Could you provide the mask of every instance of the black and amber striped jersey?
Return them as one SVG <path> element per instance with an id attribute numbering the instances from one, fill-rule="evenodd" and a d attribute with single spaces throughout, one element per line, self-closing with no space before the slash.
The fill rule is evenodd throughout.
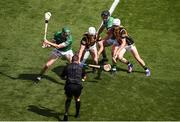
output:
<path id="1" fill-rule="evenodd" d="M 126 30 L 123 26 L 119 26 L 117 27 L 113 27 L 112 30 L 113 36 L 118 42 L 119 43 L 121 44 L 122 39 L 124 39 L 125 37 L 127 45 L 132 45 L 134 43 L 133 39 L 129 36 L 127 31 Z"/>
<path id="2" fill-rule="evenodd" d="M 81 44 L 85 46 L 87 48 L 88 48 L 94 45 L 99 39 L 98 40 L 96 36 L 89 35 L 88 33 L 85 33 L 83 36 L 82 41 L 81 39 Z"/>

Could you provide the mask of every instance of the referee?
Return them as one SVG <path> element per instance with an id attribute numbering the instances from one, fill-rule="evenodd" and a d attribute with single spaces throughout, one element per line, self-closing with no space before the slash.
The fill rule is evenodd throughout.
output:
<path id="1" fill-rule="evenodd" d="M 63 71 L 61 75 L 61 76 L 63 76 L 61 77 L 66 79 L 65 87 L 64 88 L 66 96 L 65 107 L 64 119 L 62 120 L 67 121 L 68 121 L 68 112 L 73 95 L 74 96 L 76 109 L 76 113 L 75 116 L 76 118 L 80 116 L 80 99 L 81 91 L 83 87 L 81 81 L 83 76 L 84 78 L 85 74 L 85 73 L 80 65 L 79 66 L 78 60 L 79 58 L 77 54 L 75 54 L 72 58 L 72 63 L 67 65 Z"/>

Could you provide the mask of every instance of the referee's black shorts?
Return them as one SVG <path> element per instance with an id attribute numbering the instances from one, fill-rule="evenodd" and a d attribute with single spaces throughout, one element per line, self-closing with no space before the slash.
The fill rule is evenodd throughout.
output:
<path id="1" fill-rule="evenodd" d="M 71 96 L 78 97 L 81 95 L 81 91 L 83 87 L 81 86 L 83 85 L 75 84 L 67 84 L 67 86 L 66 84 L 64 88 L 66 96 L 69 97 L 73 97 Z"/>

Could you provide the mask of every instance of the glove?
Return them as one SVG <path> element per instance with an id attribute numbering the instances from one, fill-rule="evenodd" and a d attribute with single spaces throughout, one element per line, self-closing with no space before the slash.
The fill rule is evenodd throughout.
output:
<path id="1" fill-rule="evenodd" d="M 83 68 L 87 68 L 89 66 L 87 64 L 80 62 L 79 65 Z"/>

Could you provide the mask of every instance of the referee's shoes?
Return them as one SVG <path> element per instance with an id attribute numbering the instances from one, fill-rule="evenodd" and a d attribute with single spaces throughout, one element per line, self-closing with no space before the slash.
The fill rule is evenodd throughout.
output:
<path id="1" fill-rule="evenodd" d="M 68 116 L 69 115 L 65 114 L 63 120 L 64 121 L 68 121 Z"/>

